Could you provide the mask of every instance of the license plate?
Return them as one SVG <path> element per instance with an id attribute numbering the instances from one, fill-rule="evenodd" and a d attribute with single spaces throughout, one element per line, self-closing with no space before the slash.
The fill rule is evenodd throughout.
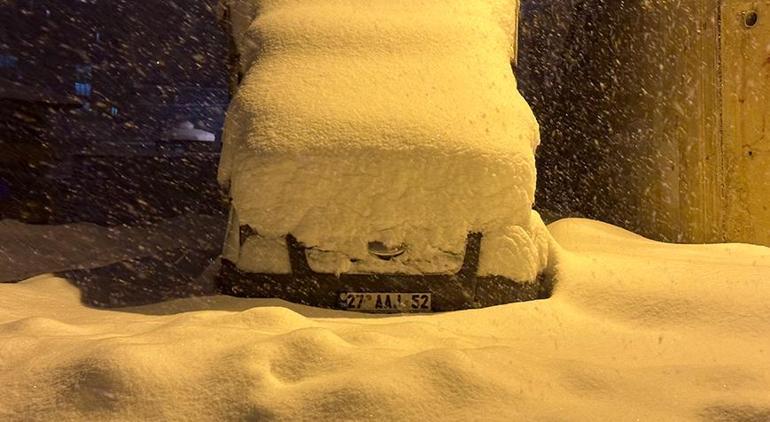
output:
<path id="1" fill-rule="evenodd" d="M 363 293 L 350 292 L 339 295 L 344 308 L 353 311 L 357 311 L 378 313 L 419 312 L 431 312 L 432 308 L 432 295 L 429 293 L 377 293 L 371 292 Z"/>

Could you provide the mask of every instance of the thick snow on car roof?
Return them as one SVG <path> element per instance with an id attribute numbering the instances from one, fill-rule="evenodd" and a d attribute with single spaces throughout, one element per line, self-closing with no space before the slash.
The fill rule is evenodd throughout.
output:
<path id="1" fill-rule="evenodd" d="M 245 76 L 227 115 L 219 181 L 229 186 L 239 223 L 250 225 L 263 236 L 276 238 L 291 233 L 308 246 L 337 251 L 352 259 L 366 254 L 363 239 L 412 244 L 412 251 L 441 250 L 461 252 L 468 231 L 484 231 L 491 253 L 482 251 L 482 271 L 531 280 L 542 265 L 531 228 L 535 182 L 534 149 L 538 143 L 538 124 L 525 101 L 517 91 L 510 64 L 515 40 L 516 2 L 507 0 L 467 1 L 336 1 L 320 2 L 299 0 L 243 2 L 233 4 L 234 30 Z M 515 269 L 511 262 L 538 262 Z M 247 30 L 244 21 L 254 17 Z"/>

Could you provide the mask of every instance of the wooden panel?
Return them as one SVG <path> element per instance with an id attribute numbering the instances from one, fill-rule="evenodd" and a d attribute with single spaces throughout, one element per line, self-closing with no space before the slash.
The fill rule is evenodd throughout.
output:
<path id="1" fill-rule="evenodd" d="M 670 105 L 682 120 L 678 126 L 668 129 L 677 134 L 679 158 L 679 219 L 680 241 L 703 243 L 722 240 L 721 219 L 722 196 L 721 167 L 721 132 L 719 42 L 719 7 L 716 1 L 697 0 L 691 3 L 694 22 L 693 29 L 686 35 L 691 41 L 683 46 L 680 67 L 685 70 L 679 80 L 681 96 L 680 104 L 687 104 L 683 110 L 678 104 Z"/>
<path id="2" fill-rule="evenodd" d="M 768 124 L 770 124 L 770 1 L 726 0 L 722 6 L 722 20 L 723 106 L 724 139 L 723 144 L 726 202 L 724 219 L 726 240 L 770 245 L 770 144 Z M 756 22 L 754 23 L 751 13 L 756 13 Z"/>
<path id="3" fill-rule="evenodd" d="M 770 141 L 766 126 L 770 120 L 770 75 L 770 0 L 629 0 L 621 8 L 607 2 L 588 2 L 590 13 L 582 22 L 577 8 L 563 10 L 567 2 L 554 2 L 536 7 L 563 15 L 568 12 L 569 19 L 551 19 L 544 11 L 523 22 L 527 56 L 522 57 L 525 64 L 541 66 L 523 73 L 546 87 L 561 87 L 558 95 L 541 88 L 528 98 L 542 123 L 544 144 L 539 153 L 539 198 L 580 211 L 583 215 L 616 224 L 654 239 L 690 243 L 736 241 L 770 244 Z M 751 28 L 746 28 L 744 11 L 756 10 L 758 22 Z M 576 33 L 582 37 L 573 49 L 565 48 Z"/>
<path id="4" fill-rule="evenodd" d="M 641 135 L 640 140 L 650 147 L 641 151 L 635 160 L 647 164 L 638 214 L 640 232 L 656 239 L 683 242 L 703 242 L 719 240 L 720 189 L 719 176 L 720 139 L 719 66 L 719 35 L 718 2 L 698 0 L 675 2 L 664 0 L 654 0 L 649 2 L 641 2 L 637 19 L 626 29 L 639 40 L 630 71 L 634 75 L 634 83 L 642 87 L 644 94 L 632 107 L 643 110 L 645 119 L 639 125 L 623 126 L 629 140 L 634 138 L 634 131 Z"/>

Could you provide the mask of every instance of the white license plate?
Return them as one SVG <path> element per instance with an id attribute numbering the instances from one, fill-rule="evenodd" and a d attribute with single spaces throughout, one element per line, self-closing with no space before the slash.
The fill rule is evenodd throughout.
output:
<path id="1" fill-rule="evenodd" d="M 360 293 L 350 292 L 339 295 L 345 309 L 355 311 L 391 313 L 398 312 L 431 312 L 432 308 L 432 295 L 429 293 L 372 293 L 374 292 Z"/>

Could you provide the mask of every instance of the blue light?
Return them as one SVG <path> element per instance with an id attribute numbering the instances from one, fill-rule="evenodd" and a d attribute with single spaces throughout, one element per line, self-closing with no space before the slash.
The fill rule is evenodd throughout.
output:
<path id="1" fill-rule="evenodd" d="M 75 82 L 75 91 L 76 95 L 81 96 L 87 97 L 91 95 L 92 89 L 92 84 L 88 83 Z"/>

